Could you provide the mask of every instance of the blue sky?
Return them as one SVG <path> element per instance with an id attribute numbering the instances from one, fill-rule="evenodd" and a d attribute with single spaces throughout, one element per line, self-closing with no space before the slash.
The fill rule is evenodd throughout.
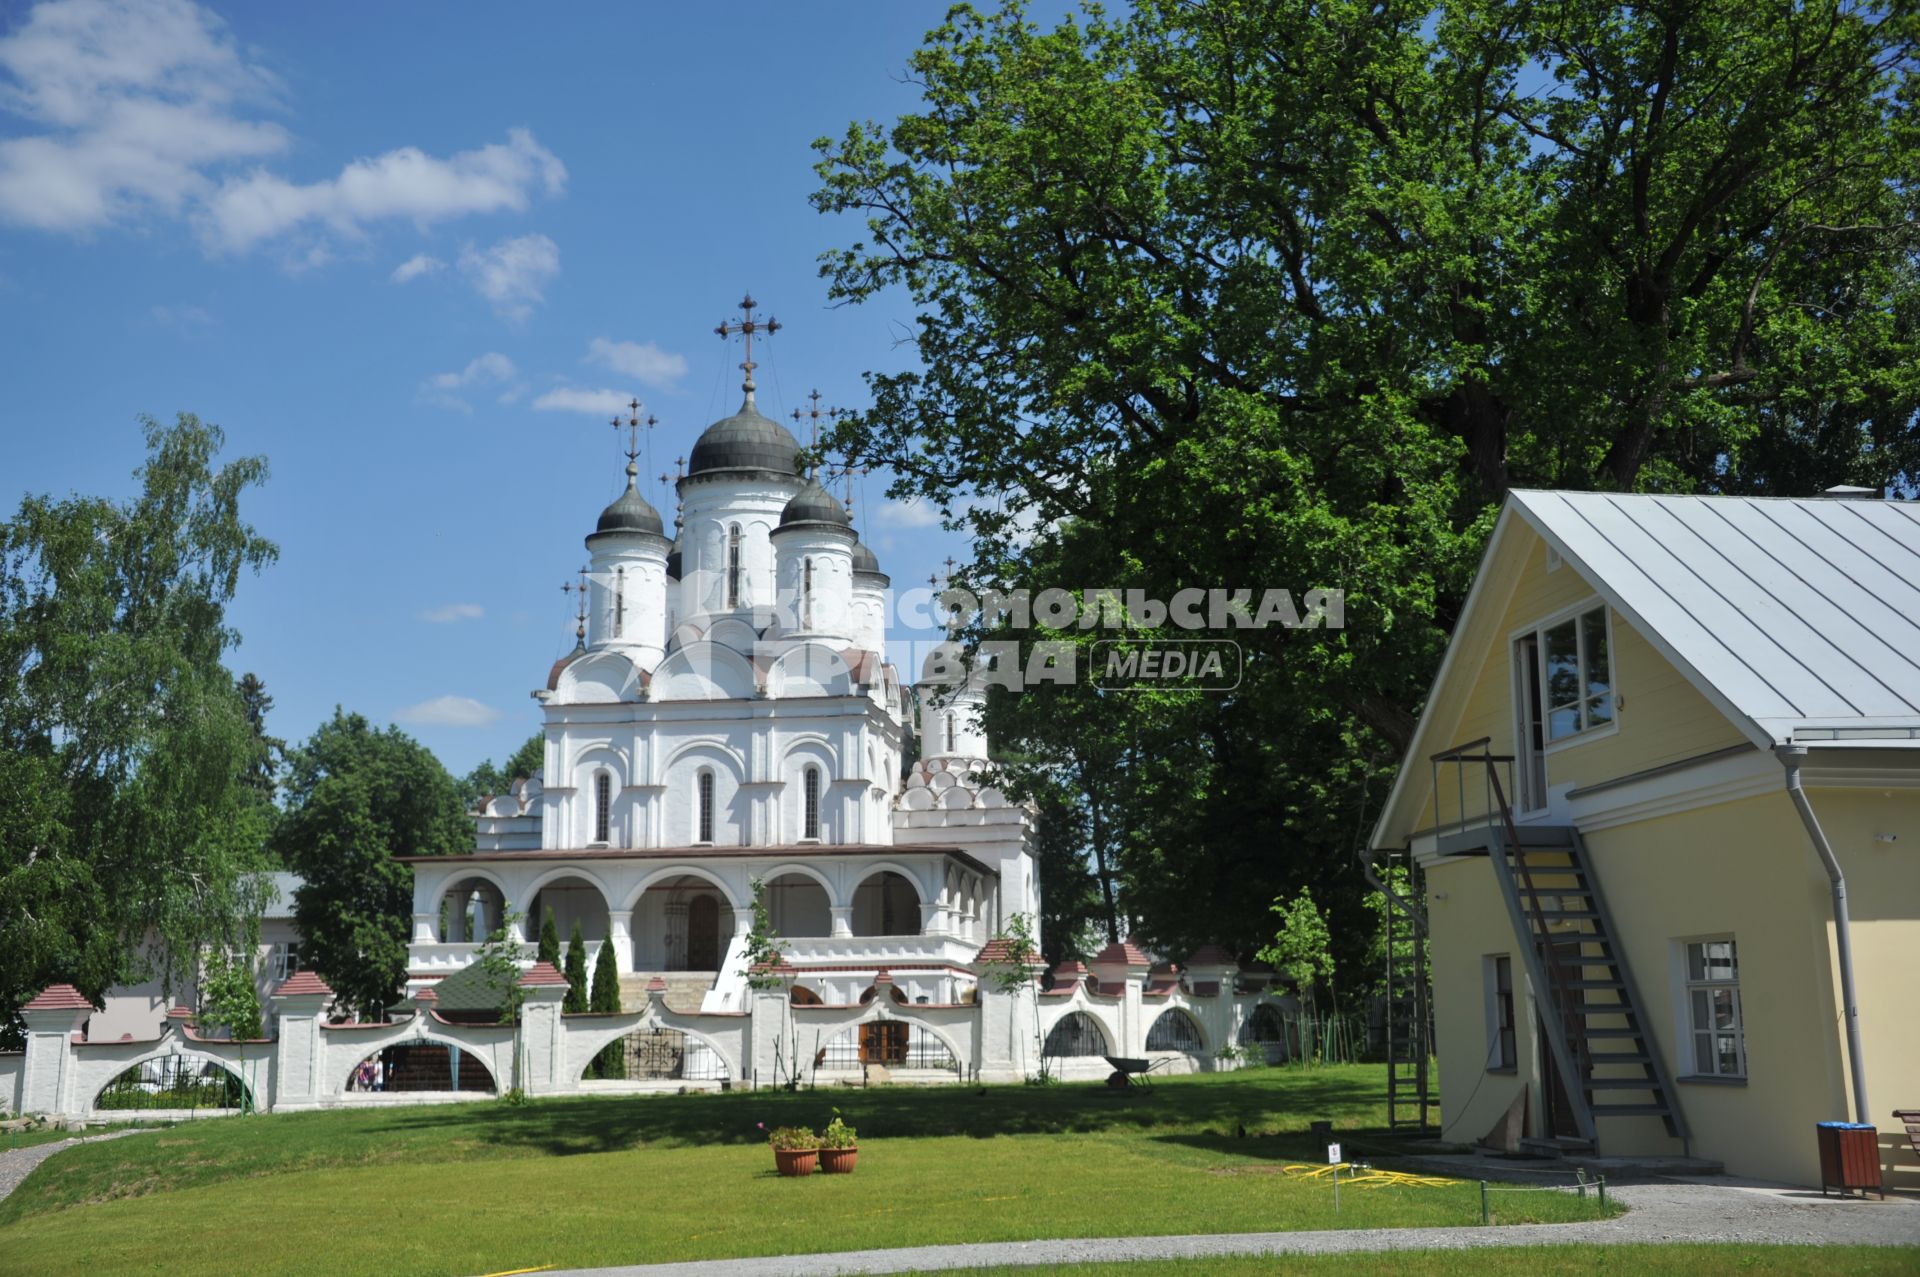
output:
<path id="1" fill-rule="evenodd" d="M 141 454 L 136 416 L 189 410 L 226 428 L 230 453 L 265 453 L 273 473 L 249 514 L 283 552 L 278 566 L 245 584 L 231 617 L 245 637 L 231 663 L 260 674 L 277 701 L 272 730 L 299 740 L 339 704 L 411 730 L 457 772 L 508 752 L 539 724 L 529 692 L 573 638 L 561 582 L 583 561 L 581 538 L 622 482 L 620 449 L 603 402 L 638 395 L 659 418 L 648 475 L 670 468 L 705 424 L 737 406 L 739 355 L 711 332 L 747 288 L 786 325 L 761 360 L 761 405 L 782 418 L 816 385 L 830 404 L 862 404 L 861 371 L 902 366 L 907 299 L 829 309 L 815 258 L 858 232 L 813 213 L 810 140 L 859 118 L 892 119 L 916 101 L 903 67 L 944 3 L 509 6 L 502 4 L 339 6 L 52 0 L 0 8 L 0 507 L 27 491 L 125 493 Z M 899 589 L 920 582 L 962 542 L 916 508 L 882 509 L 883 477 L 866 478 L 857 518 Z"/>

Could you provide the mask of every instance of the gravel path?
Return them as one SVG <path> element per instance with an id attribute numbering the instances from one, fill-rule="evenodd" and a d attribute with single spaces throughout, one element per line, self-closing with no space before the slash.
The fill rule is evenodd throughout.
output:
<path id="1" fill-rule="evenodd" d="M 4 1200 L 26 1177 L 39 1164 L 55 1153 L 78 1144 L 119 1138 L 153 1128 L 136 1128 L 115 1131 L 99 1135 L 73 1138 L 20 1148 L 0 1151 L 0 1200 Z"/>
<path id="2" fill-rule="evenodd" d="M 1212 1256 L 1394 1251 L 1574 1243 L 1607 1244 L 1632 1243 L 1724 1242 L 1788 1244 L 1850 1244 L 1920 1247 L 1920 1202 L 1900 1199 L 1865 1201 L 1821 1197 L 1817 1191 L 1745 1186 L 1726 1180 L 1623 1185 L 1611 1193 L 1631 1208 L 1624 1216 L 1601 1222 L 1480 1227 L 1309 1231 L 1188 1236 L 1081 1239 L 938 1246 L 825 1254 L 568 1270 L 548 1277 L 824 1277 L 1013 1265 L 1050 1265 Z"/>

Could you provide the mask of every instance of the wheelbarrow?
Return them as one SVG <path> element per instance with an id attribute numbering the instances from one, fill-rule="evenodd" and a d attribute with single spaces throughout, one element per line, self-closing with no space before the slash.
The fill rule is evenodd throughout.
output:
<path id="1" fill-rule="evenodd" d="M 1173 1057 L 1166 1057 L 1158 1061 L 1151 1061 L 1146 1058 L 1103 1056 L 1114 1070 L 1106 1080 L 1107 1087 L 1113 1090 L 1122 1091 L 1132 1088 L 1151 1089 L 1149 1074 L 1155 1069 L 1170 1062 Z"/>

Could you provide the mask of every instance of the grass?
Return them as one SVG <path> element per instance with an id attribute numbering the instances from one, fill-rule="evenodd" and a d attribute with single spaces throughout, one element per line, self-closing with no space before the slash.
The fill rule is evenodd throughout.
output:
<path id="1" fill-rule="evenodd" d="M 1748 1277 L 1755 1274 L 1819 1274 L 1823 1277 L 1906 1277 L 1917 1270 L 1914 1250 L 1862 1246 L 1834 1247 L 1716 1244 L 1634 1245 L 1598 1247 L 1549 1246 L 1317 1256 L 1255 1257 L 1050 1266 L 1046 1277 L 1269 1277 L 1277 1271 L 1297 1272 L 1309 1277 L 1368 1277 L 1385 1272 L 1412 1277 Z M 1034 1267 L 999 1267 L 966 1270 L 967 1277 L 1036 1277 Z M 924 1274 L 920 1277 L 952 1277 L 947 1274 Z"/>
<path id="2" fill-rule="evenodd" d="M 1358 1066 L 1169 1079 L 1145 1094 L 1118 1097 L 1096 1086 L 956 1088 L 567 1099 L 511 1107 L 494 1102 L 205 1121 L 56 1154 L 0 1206 L 0 1271 L 46 1275 L 205 1270 L 236 1274 L 445 1274 L 1044 1237 L 1478 1223 L 1477 1185 L 1344 1191 L 1336 1217 L 1329 1184 L 1285 1176 L 1289 1162 L 1319 1160 L 1305 1128 L 1320 1118 L 1347 1132 L 1381 1124 L 1382 1069 Z M 824 1126 L 836 1105 L 860 1132 L 860 1168 L 852 1177 L 777 1178 L 758 1123 Z M 1598 1204 L 1537 1192 L 1503 1202 L 1502 1223 L 1593 1218 Z"/>
<path id="3" fill-rule="evenodd" d="M 95 1126 L 83 1132 L 75 1132 L 54 1128 L 41 1128 L 25 1131 L 0 1134 L 0 1152 L 71 1139 L 93 1137 L 119 1129 L 122 1123 L 116 1123 L 103 1127 Z M 146 1125 L 134 1119 L 127 1119 L 123 1125 L 134 1126 Z M 153 1123 L 155 1127 L 171 1124 Z"/>

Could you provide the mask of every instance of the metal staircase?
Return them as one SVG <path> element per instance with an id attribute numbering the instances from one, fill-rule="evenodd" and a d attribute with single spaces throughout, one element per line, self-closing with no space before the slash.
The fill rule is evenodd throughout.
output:
<path id="1" fill-rule="evenodd" d="M 1460 822 L 1439 838 L 1441 851 L 1488 853 L 1521 950 L 1541 1026 L 1564 1089 L 1564 1102 L 1580 1134 L 1572 1139 L 1539 1139 L 1562 1148 L 1599 1147 L 1598 1120 L 1657 1116 L 1670 1136 L 1687 1143 L 1689 1135 L 1671 1078 L 1648 1028 L 1640 997 L 1582 838 L 1572 826 L 1516 825 L 1499 771 L 1514 760 L 1491 752 L 1485 739 L 1435 754 L 1433 766 L 1451 765 L 1459 769 Z M 1465 774 L 1479 772 L 1486 806 L 1479 816 L 1467 815 Z"/>

